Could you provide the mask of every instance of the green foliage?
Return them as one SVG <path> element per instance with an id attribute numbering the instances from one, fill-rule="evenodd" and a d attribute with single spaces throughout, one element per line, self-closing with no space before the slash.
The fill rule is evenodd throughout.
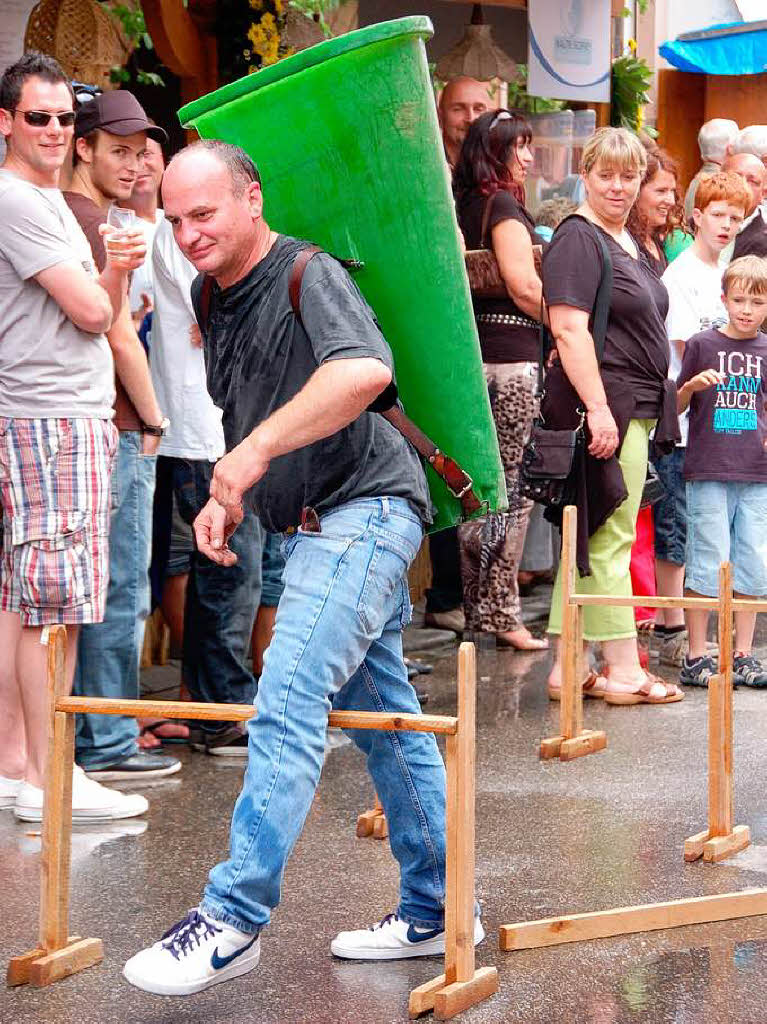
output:
<path id="1" fill-rule="evenodd" d="M 641 129 L 651 136 L 656 136 L 654 130 L 643 125 L 643 108 L 649 101 L 648 91 L 652 82 L 652 72 L 644 59 L 638 59 L 632 55 L 625 55 L 616 59 L 612 65 L 611 88 L 611 126 L 624 127 L 636 132 Z"/>
<path id="2" fill-rule="evenodd" d="M 543 98 L 527 94 L 526 87 L 528 70 L 526 64 L 516 64 L 520 77 L 517 81 L 508 83 L 508 107 L 517 109 L 530 114 L 535 114 L 561 110 L 567 106 L 566 101 Z"/>
<path id="3" fill-rule="evenodd" d="M 153 50 L 153 43 L 147 30 L 143 11 L 138 1 L 134 7 L 123 4 L 116 4 L 106 9 L 119 21 L 123 33 L 130 44 L 136 58 L 135 79 L 139 84 L 161 86 L 165 84 L 161 76 L 157 73 L 141 69 L 138 65 L 141 50 Z M 130 83 L 133 76 L 128 67 L 115 65 L 110 70 L 110 80 L 116 84 Z"/>
<path id="4" fill-rule="evenodd" d="M 326 38 L 332 37 L 332 31 L 326 20 L 326 16 L 338 8 L 345 0 L 289 0 L 289 5 L 308 19 L 317 22 Z"/>

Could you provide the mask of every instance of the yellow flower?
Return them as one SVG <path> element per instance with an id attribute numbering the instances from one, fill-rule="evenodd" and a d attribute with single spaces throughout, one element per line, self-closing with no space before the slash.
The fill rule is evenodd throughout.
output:
<path id="1" fill-rule="evenodd" d="M 629 50 L 631 51 L 632 55 L 635 55 L 637 50 L 638 45 L 636 40 L 632 38 L 629 38 L 628 43 Z"/>
<path id="2" fill-rule="evenodd" d="M 263 7 L 263 0 L 249 0 L 250 7 L 255 10 L 261 10 Z"/>

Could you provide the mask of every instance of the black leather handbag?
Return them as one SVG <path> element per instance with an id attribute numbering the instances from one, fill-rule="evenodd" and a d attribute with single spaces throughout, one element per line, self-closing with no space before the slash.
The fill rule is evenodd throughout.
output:
<path id="1" fill-rule="evenodd" d="M 523 450 L 520 474 L 520 489 L 523 496 L 547 507 L 560 508 L 575 501 L 575 479 L 574 470 L 585 451 L 585 410 L 579 408 L 580 421 L 575 429 L 554 430 L 547 428 L 543 415 L 539 413 L 533 421 L 530 437 Z M 602 359 L 612 292 L 613 274 L 612 262 L 607 245 L 599 232 L 594 228 L 594 234 L 600 249 L 602 258 L 602 271 L 593 309 L 591 330 L 598 364 Z M 541 316 L 541 320 L 536 397 L 541 405 L 545 394 L 544 365 L 553 342 Z"/>

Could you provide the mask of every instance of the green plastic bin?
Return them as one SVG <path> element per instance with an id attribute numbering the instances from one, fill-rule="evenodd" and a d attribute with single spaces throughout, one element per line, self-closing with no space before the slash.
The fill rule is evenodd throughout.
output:
<path id="1" fill-rule="evenodd" d="M 476 494 L 492 511 L 507 507 L 504 476 L 482 368 L 480 352 L 423 42 L 433 33 L 428 17 L 414 16 L 375 25 L 324 42 L 226 86 L 183 107 L 178 114 L 184 127 L 194 127 L 202 138 L 217 138 L 242 146 L 257 163 L 262 178 L 266 219 L 274 230 L 314 242 L 336 256 L 360 260 L 365 266 L 353 275 L 377 317 L 394 354 L 399 391 L 407 414 L 472 476 Z M 429 488 L 437 510 L 434 531 L 461 521 L 460 504 L 429 468 Z"/>

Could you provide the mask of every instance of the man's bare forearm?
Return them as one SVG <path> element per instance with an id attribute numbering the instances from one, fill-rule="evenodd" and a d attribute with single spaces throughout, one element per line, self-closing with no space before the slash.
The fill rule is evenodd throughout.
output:
<path id="1" fill-rule="evenodd" d="M 391 373 L 379 360 L 372 358 L 334 360 L 320 366 L 297 395 L 255 428 L 250 437 L 251 442 L 270 460 L 332 435 L 354 421 L 387 386 L 391 380 Z"/>
<path id="2" fill-rule="evenodd" d="M 163 417 L 153 387 L 146 355 L 134 328 L 128 304 L 126 299 L 117 319 L 106 335 L 112 351 L 117 375 L 142 421 L 152 425 L 158 425 Z"/>

